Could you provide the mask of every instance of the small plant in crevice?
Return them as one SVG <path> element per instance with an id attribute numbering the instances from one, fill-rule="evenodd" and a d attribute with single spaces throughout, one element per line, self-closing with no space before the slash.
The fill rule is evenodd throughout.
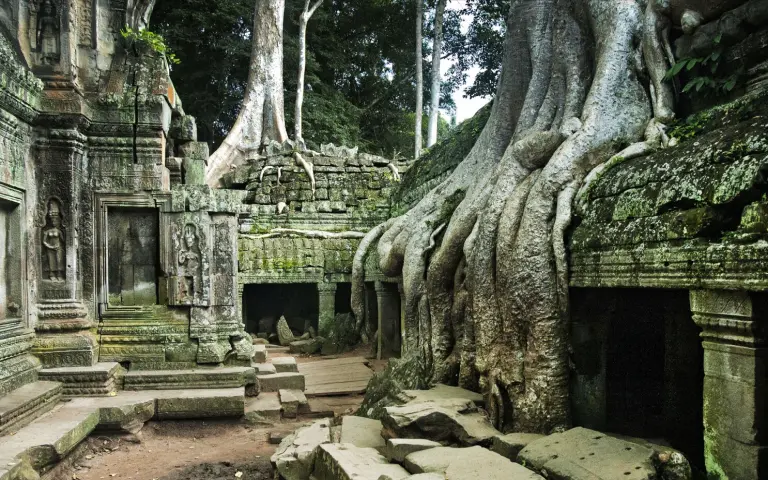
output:
<path id="1" fill-rule="evenodd" d="M 179 65 L 181 62 L 172 50 L 166 44 L 162 36 L 153 32 L 143 28 L 136 30 L 126 25 L 120 32 L 122 36 L 127 42 L 129 47 L 135 47 L 142 46 L 165 57 L 169 65 Z"/>
<path id="2" fill-rule="evenodd" d="M 719 95 L 727 95 L 736 87 L 744 73 L 742 67 L 726 74 L 720 69 L 722 56 L 725 52 L 725 48 L 721 46 L 722 35 L 717 35 L 713 40 L 715 47 L 709 54 L 703 57 L 686 57 L 679 60 L 666 72 L 665 79 L 669 81 L 675 79 L 683 72 L 688 72 L 689 79 L 683 87 L 682 92 L 688 94 L 695 92 L 705 94 L 709 92 Z"/>

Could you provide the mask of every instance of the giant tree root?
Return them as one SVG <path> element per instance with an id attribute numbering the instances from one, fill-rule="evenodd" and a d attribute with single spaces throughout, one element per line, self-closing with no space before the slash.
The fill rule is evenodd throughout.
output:
<path id="1" fill-rule="evenodd" d="M 433 380 L 482 389 L 488 399 L 493 420 L 502 429 L 548 432 L 569 426 L 570 420 L 568 397 L 568 273 L 564 234 L 569 225 L 574 197 L 587 174 L 625 146 L 639 142 L 652 116 L 652 104 L 642 80 L 643 59 L 665 58 L 663 51 L 641 53 L 641 47 L 663 49 L 663 40 L 643 41 L 643 35 L 658 34 L 659 28 L 644 28 L 644 7 L 634 0 L 513 0 L 510 12 L 501 79 L 489 121 L 468 156 L 445 181 L 427 194 L 411 211 L 378 227 L 364 239 L 356 257 L 353 288 L 356 313 L 361 312 L 363 261 L 369 248 L 377 245 L 381 270 L 388 275 L 403 275 L 407 352 L 420 355 Z"/>

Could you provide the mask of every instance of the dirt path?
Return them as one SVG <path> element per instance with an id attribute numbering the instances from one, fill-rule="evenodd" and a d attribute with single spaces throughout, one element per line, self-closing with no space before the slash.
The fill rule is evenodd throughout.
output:
<path id="1" fill-rule="evenodd" d="M 234 421 L 205 421 L 149 422 L 135 439 L 127 436 L 94 435 L 88 440 L 89 446 L 85 453 L 69 472 L 62 472 L 56 477 L 83 480 L 135 479 L 148 480 L 216 480 L 220 479 L 263 480 L 271 479 L 273 474 L 269 459 L 276 449 L 276 445 L 269 445 L 268 438 L 270 432 L 293 432 L 302 422 L 281 423 L 269 428 L 252 428 L 241 422 Z"/>

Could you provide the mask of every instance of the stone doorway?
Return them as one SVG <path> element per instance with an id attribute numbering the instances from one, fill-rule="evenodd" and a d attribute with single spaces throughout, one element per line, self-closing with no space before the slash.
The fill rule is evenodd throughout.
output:
<path id="1" fill-rule="evenodd" d="M 0 333 L 7 328 L 13 328 L 21 326 L 25 299 L 24 295 L 26 290 L 25 259 L 22 253 L 21 228 L 21 212 L 18 204 L 4 199 L 0 196 Z"/>
<path id="2" fill-rule="evenodd" d="M 572 396 L 574 424 L 620 434 L 667 442 L 684 453 L 691 463 L 703 467 L 703 354 L 698 327 L 692 322 L 687 290 L 637 289 L 571 289 L 573 360 L 576 372 L 572 377 Z"/>
<path id="3" fill-rule="evenodd" d="M 250 284 L 244 286 L 243 297 L 243 316 L 247 332 L 256 335 L 267 338 L 276 333 L 276 325 L 281 316 L 285 317 L 294 334 L 299 336 L 306 332 L 311 326 L 316 332 L 318 328 L 319 308 L 318 292 L 316 284 Z"/>
<path id="4" fill-rule="evenodd" d="M 107 236 L 107 264 L 109 297 L 109 304 L 113 306 L 146 306 L 158 304 L 159 246 L 159 214 L 158 209 L 110 207 Z"/>

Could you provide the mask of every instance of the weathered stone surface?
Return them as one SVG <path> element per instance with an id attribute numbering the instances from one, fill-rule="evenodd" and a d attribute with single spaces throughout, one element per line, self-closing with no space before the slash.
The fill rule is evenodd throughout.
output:
<path id="1" fill-rule="evenodd" d="M 298 366 L 294 357 L 280 357 L 272 359 L 272 363 L 274 367 L 278 373 L 285 373 L 298 372 Z"/>
<path id="2" fill-rule="evenodd" d="M 260 364 L 266 363 L 268 358 L 267 348 L 265 344 L 254 344 L 255 352 L 253 358 L 253 362 Z"/>
<path id="3" fill-rule="evenodd" d="M 297 390 L 304 391 L 305 387 L 305 378 L 303 374 L 297 373 L 274 373 L 276 374 L 262 375 L 259 376 L 259 380 L 262 392 L 277 392 L 281 389 L 292 390 Z"/>
<path id="4" fill-rule="evenodd" d="M 411 438 L 428 438 L 435 441 L 455 443 L 465 446 L 481 444 L 489 447 L 493 438 L 501 433 L 492 427 L 485 416 L 478 412 L 472 400 L 454 399 L 445 399 L 434 401 L 417 403 L 412 402 L 402 406 L 386 407 L 382 420 L 387 436 L 391 436 Z"/>
<path id="5" fill-rule="evenodd" d="M 231 388 L 229 389 L 195 390 L 177 391 L 160 391 L 156 404 L 156 416 L 160 419 L 181 419 L 227 417 L 242 417 L 245 412 L 245 396 L 242 388 Z"/>
<path id="6" fill-rule="evenodd" d="M 500 435 L 493 438 L 491 448 L 492 451 L 501 455 L 513 461 L 517 460 L 518 453 L 530 443 L 545 437 L 541 434 L 517 433 L 511 433 L 513 434 Z"/>
<path id="7" fill-rule="evenodd" d="M 247 399 L 245 406 L 245 414 L 246 420 L 252 423 L 266 423 L 280 421 L 282 408 L 278 393 L 274 392 L 262 392 L 256 397 Z"/>
<path id="8" fill-rule="evenodd" d="M 319 480 L 377 480 L 384 474 L 393 480 L 401 480 L 409 476 L 408 472 L 400 466 L 395 464 L 389 464 L 385 458 L 372 448 L 360 448 L 353 445 L 340 443 L 342 444 L 324 444 L 317 448 L 314 475 Z"/>
<path id="9" fill-rule="evenodd" d="M 345 416 L 342 420 L 341 443 L 350 444 L 363 448 L 371 448 L 382 449 L 387 444 L 381 435 L 382 425 L 381 421 L 355 416 Z"/>
<path id="10" fill-rule="evenodd" d="M 62 385 L 55 382 L 39 381 L 21 387 L 0 398 L 0 435 L 4 435 L 17 430 L 52 408 L 59 402 L 62 394 Z"/>
<path id="11" fill-rule="evenodd" d="M 271 460 L 281 477 L 287 480 L 309 480 L 315 465 L 316 448 L 320 445 L 331 442 L 330 431 L 330 419 L 323 419 L 315 422 L 308 426 L 299 429 L 284 439 L 280 444 Z"/>
<path id="12" fill-rule="evenodd" d="M 347 313 L 345 314 L 337 314 L 327 327 L 319 329 L 319 334 L 325 338 L 325 342 L 323 342 L 321 351 L 323 355 L 331 355 L 344 352 L 348 350 L 359 342 L 359 336 L 356 330 L 356 320 L 352 314 Z"/>
<path id="13" fill-rule="evenodd" d="M 253 367 L 227 367 L 223 368 L 204 368 L 189 370 L 152 370 L 127 372 L 124 376 L 124 389 L 129 390 L 158 390 L 179 389 L 234 388 L 246 385 L 254 372 Z"/>
<path id="14" fill-rule="evenodd" d="M 315 354 L 320 352 L 324 341 L 322 337 L 317 337 L 312 339 L 294 341 L 290 343 L 289 350 L 291 353 L 311 355 L 311 354 Z"/>
<path id="15" fill-rule="evenodd" d="M 309 405 L 306 397 L 301 390 L 281 389 L 279 391 L 280 402 L 282 406 L 283 416 L 287 418 L 295 418 L 300 413 L 307 413 L 309 410 Z"/>
<path id="16" fill-rule="evenodd" d="M 295 341 L 295 337 L 290 328 L 287 321 L 283 315 L 277 323 L 277 331 L 280 345 L 285 346 L 289 345 Z"/>
<path id="17" fill-rule="evenodd" d="M 385 408 L 392 405 L 402 405 L 413 398 L 406 394 L 405 390 L 422 389 L 428 388 L 431 378 L 421 358 L 414 355 L 408 355 L 400 359 L 393 359 L 389 361 L 384 371 L 375 373 L 368 384 L 363 402 L 360 407 L 357 414 L 369 418 L 382 419 L 385 413 Z"/>
<path id="18" fill-rule="evenodd" d="M 440 443 L 431 440 L 421 439 L 388 439 L 385 452 L 388 459 L 401 464 L 409 454 L 432 448 L 441 447 Z"/>
<path id="19" fill-rule="evenodd" d="M 122 378 L 125 372 L 123 368 L 116 362 L 98 363 L 92 366 L 82 367 L 63 367 L 40 370 L 39 377 L 42 380 L 61 382 L 63 386 L 63 394 L 68 397 L 79 396 L 105 396 L 113 394 L 122 386 Z"/>
<path id="20" fill-rule="evenodd" d="M 474 479 L 495 480 L 543 480 L 543 477 L 528 469 L 482 447 L 476 446 L 467 448 L 457 448 L 441 447 L 419 451 L 408 455 L 405 459 L 404 465 L 408 471 L 415 474 L 428 473 L 443 474 L 447 480 L 470 480 Z"/>
<path id="21" fill-rule="evenodd" d="M 407 390 L 403 393 L 409 398 L 408 403 L 420 403 L 434 401 L 440 402 L 444 400 L 466 400 L 470 401 L 480 408 L 484 405 L 484 399 L 482 395 L 478 393 L 458 387 L 441 384 L 438 384 L 428 389 L 416 390 Z"/>
<path id="22" fill-rule="evenodd" d="M 608 436 L 599 432 L 579 427 L 563 433 L 554 434 L 532 442 L 519 453 L 519 461 L 525 462 L 526 466 L 540 472 L 546 471 L 549 478 L 576 480 L 612 480 L 616 479 L 643 480 L 659 478 L 654 464 L 655 452 L 650 448 Z"/>
<path id="23" fill-rule="evenodd" d="M 278 373 L 274 364 L 272 363 L 262 363 L 258 364 L 253 364 L 253 366 L 256 370 L 258 376 Z"/>

